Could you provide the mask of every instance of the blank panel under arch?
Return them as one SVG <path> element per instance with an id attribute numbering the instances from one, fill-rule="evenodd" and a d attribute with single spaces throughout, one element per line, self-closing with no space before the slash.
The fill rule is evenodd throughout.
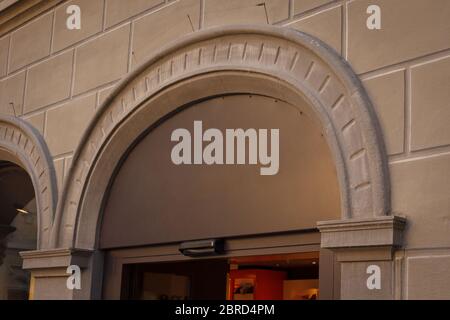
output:
<path id="1" fill-rule="evenodd" d="M 295 105 L 271 97 L 243 93 L 215 97 L 181 107 L 153 126 L 139 139 L 124 158 L 113 179 L 105 201 L 99 242 L 100 248 L 112 248 L 156 244 L 214 237 L 229 237 L 289 231 L 315 229 L 317 221 L 339 219 L 341 215 L 338 182 L 333 160 L 319 122 L 305 101 Z M 223 132 L 227 129 L 279 129 L 279 172 L 274 175 L 260 175 L 261 164 L 208 164 L 176 165 L 171 161 L 171 151 L 176 142 L 171 141 L 171 133 L 177 128 L 185 128 L 192 133 L 194 121 L 202 121 L 203 129 L 216 128 Z"/>

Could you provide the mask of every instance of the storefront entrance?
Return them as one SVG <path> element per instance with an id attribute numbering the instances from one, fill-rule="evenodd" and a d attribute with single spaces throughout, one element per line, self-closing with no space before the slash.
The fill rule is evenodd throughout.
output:
<path id="1" fill-rule="evenodd" d="M 226 239 L 224 253 L 205 256 L 191 257 L 182 254 L 179 250 L 180 244 L 159 245 L 142 248 L 129 248 L 110 250 L 106 253 L 103 295 L 104 299 L 143 299 L 196 300 L 200 299 L 255 300 L 273 299 L 280 300 L 338 299 L 340 288 L 340 270 L 334 254 L 330 250 L 320 249 L 320 237 L 318 232 L 310 231 L 306 232 L 293 232 Z"/>
<path id="2" fill-rule="evenodd" d="M 318 298 L 319 292 L 319 252 L 310 252 L 306 253 L 254 256 L 229 258 L 225 259 L 209 259 L 180 262 L 140 264 L 125 265 L 124 271 L 123 296 L 132 299 L 157 300 L 205 300 L 210 299 L 221 300 L 225 299 L 230 300 L 314 300 Z"/>
<path id="3" fill-rule="evenodd" d="M 128 258 L 119 262 L 121 273 L 113 272 L 117 286 L 112 293 L 116 299 L 119 292 L 122 299 L 289 299 L 318 299 L 320 238 L 315 225 L 318 220 L 331 220 L 340 218 L 340 203 L 337 177 L 330 152 L 318 121 L 305 102 L 299 99 L 296 104 L 265 96 L 241 93 L 216 97 L 184 106 L 147 131 L 130 149 L 113 178 L 105 202 L 99 242 L 101 248 L 113 253 L 122 251 Z M 324 269 L 333 270 L 333 266 L 324 261 Z M 132 261 L 137 249 L 140 261 Z M 211 247 L 210 243 L 221 243 L 221 248 Z M 106 278 L 103 283 L 108 284 L 112 279 Z M 329 292 L 334 284 L 327 283 Z"/>
<path id="4" fill-rule="evenodd" d="M 339 219 L 341 210 L 337 174 L 323 131 L 318 120 L 305 101 L 300 99 L 292 103 L 267 96 L 244 93 L 235 93 L 198 101 L 181 107 L 150 128 L 132 145 L 115 173 L 105 198 L 99 242 L 100 248 L 114 254 L 125 254 L 124 259 L 111 262 L 113 280 L 107 276 L 104 280 L 106 287 L 105 295 L 112 298 L 135 299 L 317 299 L 319 290 L 320 238 L 316 225 L 317 221 Z M 328 280 L 323 280 L 328 292 L 324 296 L 332 297 L 333 284 Z M 326 261 L 323 270 L 334 270 L 333 265 Z M 221 244 L 221 248 L 209 247 L 210 241 Z M 111 292 L 108 288 L 109 282 L 117 284 Z"/>
<path id="5" fill-rule="evenodd" d="M 164 263 L 312 252 L 319 252 L 319 298 L 337 298 L 333 291 L 336 285 L 325 291 L 322 286 L 342 278 L 340 297 L 392 298 L 392 249 L 401 243 L 401 232 L 406 219 L 391 216 L 388 169 L 379 127 L 370 102 L 356 76 L 342 59 L 313 37 L 290 30 L 257 26 L 244 28 L 236 26 L 196 33 L 156 54 L 122 81 L 104 102 L 86 131 L 75 154 L 55 211 L 53 224 L 39 231 L 45 241 L 38 251 L 23 254 L 24 267 L 33 271 L 35 298 L 43 298 L 49 283 L 57 280 L 59 288 L 51 294 L 73 299 L 94 298 L 129 298 L 129 291 L 122 291 L 124 269 L 131 264 Z M 206 258 L 183 255 L 179 250 L 184 245 L 206 239 L 224 241 L 224 250 Z M 76 261 L 82 270 L 82 291 L 68 291 L 60 269 Z M 384 290 L 374 291 L 366 287 L 367 267 L 376 262 L 385 276 Z M 324 250 L 331 250 L 338 255 L 340 268 L 335 268 L 334 257 Z M 43 275 L 40 270 L 57 269 Z"/>

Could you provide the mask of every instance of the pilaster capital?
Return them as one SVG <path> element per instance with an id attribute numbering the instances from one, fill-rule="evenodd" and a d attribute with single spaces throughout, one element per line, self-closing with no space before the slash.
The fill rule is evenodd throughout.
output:
<path id="1" fill-rule="evenodd" d="M 76 265 L 82 268 L 87 267 L 93 251 L 70 248 L 65 248 L 61 249 L 39 250 L 19 252 L 23 260 L 23 269 L 38 269 L 61 268 L 65 268 L 71 265 Z"/>
<path id="2" fill-rule="evenodd" d="M 321 244 L 322 248 L 330 249 L 338 252 L 338 260 L 356 261 L 362 259 L 390 260 L 392 252 L 394 249 L 402 246 L 403 238 L 403 231 L 406 224 L 406 218 L 400 216 L 391 215 L 370 218 L 356 219 L 338 220 L 318 222 L 318 228 L 321 233 Z"/>

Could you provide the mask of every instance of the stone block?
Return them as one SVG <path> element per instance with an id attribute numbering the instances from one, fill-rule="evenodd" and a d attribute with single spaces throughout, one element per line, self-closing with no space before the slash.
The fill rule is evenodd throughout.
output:
<path id="1" fill-rule="evenodd" d="M 404 131 L 405 89 L 405 83 L 404 70 L 399 70 L 394 72 L 365 80 L 363 83 L 375 109 L 382 131 L 387 151 L 390 155 L 404 152 Z"/>
<path id="2" fill-rule="evenodd" d="M 450 55 L 449 57 L 417 66 L 413 67 L 411 71 L 411 149 L 416 150 L 450 144 Z"/>
<path id="3" fill-rule="evenodd" d="M 49 13 L 40 17 L 32 22 L 27 24 L 13 33 L 12 32 L 10 60 L 10 71 L 14 71 L 37 60 L 44 58 L 50 53 L 50 47 L 52 30 L 53 14 Z"/>
<path id="4" fill-rule="evenodd" d="M 1 39 L 0 40 L 0 77 L 5 76 L 7 73 L 7 66 L 9 47 L 10 37 L 8 36 Z"/>
<path id="5" fill-rule="evenodd" d="M 25 84 L 25 71 L 24 71 L 0 81 L 0 113 L 18 116 L 22 114 L 23 104 L 23 100 Z"/>
<path id="6" fill-rule="evenodd" d="M 45 112 L 43 112 L 24 118 L 27 122 L 28 122 L 43 135 L 44 134 L 45 116 Z"/>
<path id="7" fill-rule="evenodd" d="M 407 226 L 404 235 L 405 238 L 404 243 L 407 248 L 442 247 L 446 247 L 450 246 L 450 215 L 450 200 L 449 196 L 450 184 L 450 154 L 443 154 L 443 155 L 408 161 L 401 161 L 390 165 L 391 188 L 392 198 L 392 211 L 397 212 L 407 217 Z"/>
<path id="8" fill-rule="evenodd" d="M 127 71 L 128 65 L 128 61 L 130 29 L 130 25 L 128 24 L 119 28 L 102 35 L 102 36 L 86 43 L 77 49 L 76 54 L 75 81 L 74 89 L 75 95 L 97 87 L 104 84 L 121 78 Z"/>
<path id="9" fill-rule="evenodd" d="M 146 10 L 153 8 L 163 3 L 165 0 L 135 0 L 131 1 L 115 0 L 106 0 L 106 27 L 109 27 L 127 19 Z"/>
<path id="10" fill-rule="evenodd" d="M 70 152 L 75 150 L 84 131 L 86 129 L 94 114 L 96 99 L 96 95 L 94 94 L 74 100 L 49 111 L 48 110 L 47 117 L 46 140 L 53 157 L 54 156 Z"/>
<path id="11" fill-rule="evenodd" d="M 341 54 L 341 6 L 332 8 L 304 18 L 288 25 L 291 28 L 302 31 L 318 38 L 330 46 L 340 54 Z"/>
<path id="12" fill-rule="evenodd" d="M 442 50 L 450 47 L 449 35 L 450 25 L 450 2 L 446 0 L 425 1 L 421 0 L 380 0 L 375 2 L 381 8 L 381 30 L 368 30 L 366 22 L 369 16 L 366 12 L 368 6 L 374 4 L 374 0 L 348 1 L 347 17 L 348 21 L 348 60 L 357 73 L 362 73 Z"/>
<path id="13" fill-rule="evenodd" d="M 450 272 L 450 255 L 430 255 L 428 256 L 407 257 L 407 299 L 414 300 L 450 300 Z"/>
<path id="14" fill-rule="evenodd" d="M 268 11 L 268 5 L 265 5 L 265 1 L 253 0 L 244 1 L 238 0 L 230 0 L 226 1 L 218 0 L 206 0 L 205 5 L 205 25 L 206 27 L 236 24 L 269 24 L 270 22 Z"/>
<path id="15" fill-rule="evenodd" d="M 139 19 L 135 22 L 134 29 L 132 59 L 133 68 L 143 62 L 160 48 L 177 39 L 191 32 L 198 30 L 199 26 L 200 12 L 200 0 L 184 0 L 182 1 L 173 3 L 155 12 L 149 14 Z"/>
<path id="16" fill-rule="evenodd" d="M 64 158 L 59 159 L 55 160 L 54 159 L 54 164 L 57 182 L 58 190 L 62 190 L 61 189 L 63 185 L 64 173 Z"/>
<path id="17" fill-rule="evenodd" d="M 55 20 L 53 44 L 53 52 L 58 51 L 67 47 L 99 32 L 102 30 L 103 18 L 103 1 L 95 0 L 74 0 L 65 3 L 56 9 L 55 16 Z M 69 6 L 76 5 L 80 7 L 81 13 L 81 29 L 77 29 L 69 30 L 66 25 L 67 19 L 69 16 L 66 11 Z"/>
<path id="18" fill-rule="evenodd" d="M 325 4 L 331 2 L 330 0 L 294 0 L 294 15 L 300 14 L 306 11 L 308 11 Z"/>
<path id="19" fill-rule="evenodd" d="M 24 113 L 26 113 L 57 102 L 69 97 L 71 88 L 73 63 L 73 51 L 69 51 L 46 60 L 29 69 L 27 77 L 27 82 L 24 106 Z"/>

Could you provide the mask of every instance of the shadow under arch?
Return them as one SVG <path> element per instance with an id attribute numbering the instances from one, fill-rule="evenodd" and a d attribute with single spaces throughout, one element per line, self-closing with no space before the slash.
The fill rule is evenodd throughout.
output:
<path id="1" fill-rule="evenodd" d="M 19 253 L 26 250 L 35 250 L 37 245 L 37 216 L 35 192 L 30 175 L 20 166 L 10 161 L 1 160 L 0 163 L 0 300 L 27 300 L 30 280 L 30 273 L 21 268 L 22 260 Z"/>
<path id="2" fill-rule="evenodd" d="M 99 109 L 84 135 L 73 159 L 73 165 L 66 180 L 56 214 L 50 246 L 54 248 L 69 247 L 84 249 L 95 249 L 103 197 L 113 172 L 130 144 L 151 125 L 178 107 L 194 101 L 219 94 L 232 93 L 242 89 L 238 80 L 227 81 L 225 75 L 232 72 L 259 80 L 247 83 L 248 88 L 244 91 L 266 94 L 269 89 L 274 97 L 279 96 L 286 100 L 301 96 L 309 102 L 322 124 L 337 168 L 341 194 L 342 219 L 357 218 L 370 218 L 390 214 L 390 191 L 385 151 L 377 120 L 370 102 L 359 80 L 350 67 L 337 53 L 316 38 L 294 30 L 270 26 L 229 26 L 231 27 L 207 29 L 190 35 L 163 48 L 121 82 Z"/>

